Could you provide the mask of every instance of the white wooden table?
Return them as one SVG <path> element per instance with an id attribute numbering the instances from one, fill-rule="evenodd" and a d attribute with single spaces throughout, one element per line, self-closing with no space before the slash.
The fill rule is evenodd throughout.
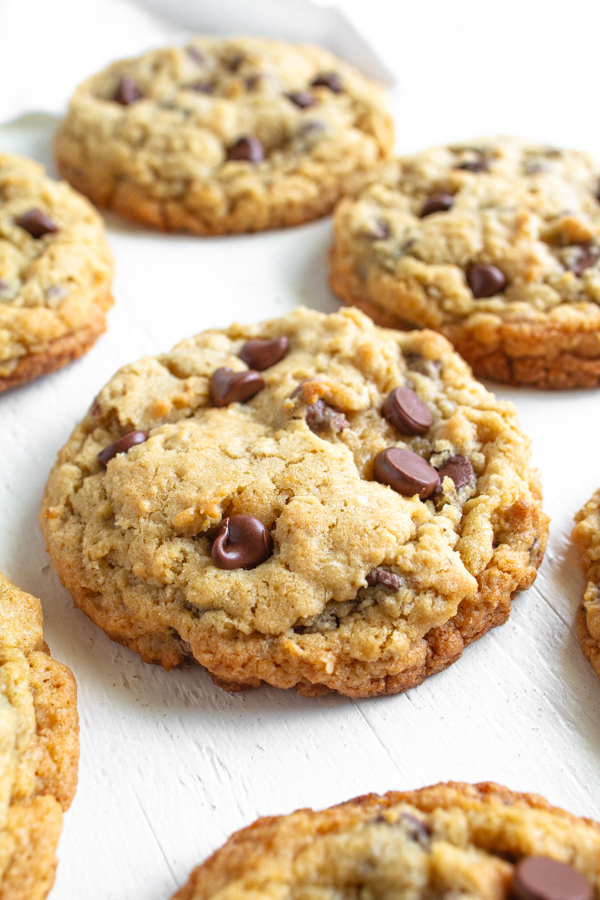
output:
<path id="1" fill-rule="evenodd" d="M 137 655 L 113 643 L 72 605 L 48 561 L 36 519 L 45 480 L 56 454 L 98 390 L 120 366 L 146 353 L 153 354 L 204 328 L 283 314 L 301 302 L 327 312 L 339 305 L 326 286 L 326 257 L 331 231 L 330 219 L 281 233 L 210 240 L 154 234 L 109 216 L 106 221 L 117 261 L 116 302 L 107 333 L 86 357 L 59 373 L 0 398 L 0 567 L 17 585 L 43 599 L 47 639 L 55 655 L 71 667 L 79 683 L 82 752 L 79 790 L 65 821 L 54 900 L 166 900 L 195 866 L 232 832 L 262 814 L 285 812 L 304 805 L 322 807 L 364 792 L 417 787 L 443 779 L 496 780 L 518 790 L 534 790 L 575 812 L 600 818 L 600 684 L 580 652 L 573 622 L 584 582 L 569 538 L 573 515 L 599 485 L 600 392 L 545 393 L 496 387 L 497 395 L 515 401 L 543 478 L 546 510 L 552 518 L 549 548 L 534 588 L 517 598 L 510 621 L 468 649 L 462 661 L 405 695 L 358 702 L 332 695 L 312 700 L 269 688 L 231 695 L 214 686 L 200 666 L 169 672 L 143 664 Z M 592 0 L 569 4 L 506 4 L 501 15 L 519 15 L 520 24 L 500 19 L 499 7 L 461 0 L 450 8 L 444 1 L 415 3 L 346 0 L 396 70 L 401 83 L 392 95 L 401 152 L 498 131 L 600 151 L 594 95 L 598 14 Z M 39 117 L 0 131 L 0 148 L 25 153 L 51 164 L 49 142 L 55 122 Z"/>

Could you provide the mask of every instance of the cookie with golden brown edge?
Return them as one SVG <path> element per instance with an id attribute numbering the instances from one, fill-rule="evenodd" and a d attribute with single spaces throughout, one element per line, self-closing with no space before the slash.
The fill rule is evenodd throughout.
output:
<path id="1" fill-rule="evenodd" d="M 331 253 L 330 284 L 343 301 L 361 308 L 382 325 L 393 327 L 431 327 L 446 335 L 478 375 L 507 383 L 559 389 L 600 385 L 600 166 L 586 153 L 541 146 L 512 138 L 496 138 L 437 148 L 387 163 L 356 200 L 345 200 L 336 210 L 334 244 Z"/>
<path id="2" fill-rule="evenodd" d="M 600 677 L 600 514 L 600 489 L 576 516 L 576 525 L 573 531 L 573 538 L 580 552 L 587 583 L 577 615 L 577 628 L 579 640 L 584 654 L 592 666 L 596 674 Z"/>
<path id="3" fill-rule="evenodd" d="M 75 793 L 79 753 L 76 684 L 70 671 L 51 657 L 43 637 L 40 601 L 18 589 L 0 574 L 0 897 L 4 900 L 43 900 L 52 887 L 57 862 L 55 852 L 62 828 L 62 814 L 69 806 Z"/>
<path id="4" fill-rule="evenodd" d="M 299 224 L 327 214 L 340 197 L 357 191 L 377 164 L 390 155 L 393 138 L 392 122 L 380 87 L 323 48 L 250 37 L 222 38 L 200 36 L 186 47 L 154 50 L 138 58 L 118 61 L 79 86 L 56 138 L 56 152 L 60 173 L 98 205 L 108 207 L 131 219 L 168 231 L 183 230 L 202 235 L 248 232 Z"/>
<path id="5" fill-rule="evenodd" d="M 550 804 L 538 795 L 517 793 L 490 782 L 473 785 L 450 782 L 414 791 L 367 795 L 321 811 L 302 809 L 289 815 L 265 817 L 231 836 L 224 846 L 193 871 L 187 884 L 177 892 L 172 900 L 208 900 L 219 897 L 242 900 L 263 896 L 320 900 L 341 896 L 395 897 L 401 900 L 428 900 L 447 897 L 480 900 L 593 900 L 600 889 L 600 825 L 588 819 L 576 817 Z"/>
<path id="6" fill-rule="evenodd" d="M 101 219 L 90 203 L 65 184 L 49 178 L 38 163 L 14 155 L 0 154 L 0 392 L 62 367 L 85 353 L 105 329 L 106 312 L 112 304 L 111 287 L 113 264 Z"/>
<path id="7" fill-rule="evenodd" d="M 474 380 L 469 369 L 445 339 L 431 331 L 401 333 L 379 328 L 356 309 L 328 316 L 302 308 L 278 320 L 200 333 L 159 358 L 148 357 L 121 370 L 103 390 L 61 453 L 47 485 L 40 521 L 56 571 L 78 605 L 113 638 L 169 669 L 188 657 L 204 665 L 216 681 L 231 690 L 264 682 L 311 696 L 333 690 L 355 697 L 404 691 L 458 659 L 465 646 L 508 617 L 512 596 L 533 582 L 548 536 L 537 477 L 530 467 L 529 442 L 520 429 L 513 406 L 497 400 Z"/>

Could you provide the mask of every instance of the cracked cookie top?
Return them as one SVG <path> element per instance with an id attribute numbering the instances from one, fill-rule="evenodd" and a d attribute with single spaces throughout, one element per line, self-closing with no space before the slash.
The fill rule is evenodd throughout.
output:
<path id="1" fill-rule="evenodd" d="M 319 812 L 303 809 L 286 816 L 263 818 L 235 834 L 202 865 L 198 867 L 172 900 L 209 900 L 216 897 L 237 900 L 259 896 L 276 896 L 284 900 L 336 900 L 347 896 L 394 897 L 400 900 L 563 900 L 591 900 L 600 890 L 600 825 L 590 820 L 576 817 L 547 803 L 537 795 L 515 793 L 499 785 L 447 783 L 411 792 L 391 792 L 382 796 L 371 794 Z"/>
<path id="2" fill-rule="evenodd" d="M 511 595 L 531 582 L 544 549 L 546 530 L 536 481 L 529 467 L 529 446 L 510 404 L 499 402 L 478 383 L 444 338 L 431 332 L 401 333 L 379 328 L 355 309 L 327 316 L 303 309 L 265 323 L 204 332 L 179 344 L 171 353 L 124 367 L 102 391 L 60 455 L 47 486 L 40 520 L 55 567 L 77 603 L 112 636 L 139 651 L 145 659 L 171 667 L 187 655 L 203 663 L 218 680 L 236 685 L 267 682 L 308 692 L 330 688 L 356 695 L 404 689 L 457 658 L 464 645 L 507 617 Z"/>
<path id="3" fill-rule="evenodd" d="M 110 207 L 127 216 L 165 230 L 186 230 L 201 234 L 253 231 L 301 223 L 329 212 L 340 196 L 357 190 L 375 165 L 390 154 L 393 128 L 380 87 L 322 48 L 247 37 L 225 39 L 200 36 L 183 48 L 156 49 L 136 59 L 120 60 L 78 87 L 56 138 L 58 164 L 63 175 L 99 205 Z"/>
<path id="4" fill-rule="evenodd" d="M 80 196 L 69 186 L 47 177 L 42 166 L 30 160 L 7 154 L 0 154 L 0 378 L 8 378 L 21 358 L 30 354 L 43 352 L 50 344 L 89 326 L 99 305 L 102 310 L 110 304 L 110 285 L 113 269 L 112 258 L 105 236 L 102 220 L 86 199 Z"/>

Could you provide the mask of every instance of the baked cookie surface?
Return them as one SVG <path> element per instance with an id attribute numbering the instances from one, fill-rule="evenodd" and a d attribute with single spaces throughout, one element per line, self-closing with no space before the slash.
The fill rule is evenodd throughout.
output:
<path id="1" fill-rule="evenodd" d="M 70 671 L 51 657 L 43 639 L 41 606 L 39 601 L 18 589 L 0 573 L 0 897 L 4 900 L 43 900 L 52 887 L 57 862 L 55 852 L 62 827 L 62 812 L 68 808 L 75 794 L 79 753 L 76 684 Z"/>
<path id="2" fill-rule="evenodd" d="M 573 531 L 573 538 L 580 552 L 587 583 L 577 617 L 577 628 L 579 640 L 584 654 L 592 666 L 596 674 L 600 677 L 600 489 L 576 516 L 576 525 Z"/>
<path id="3" fill-rule="evenodd" d="M 512 595 L 533 582 L 548 536 L 537 477 L 529 467 L 529 441 L 520 430 L 512 404 L 499 402 L 479 384 L 445 339 L 429 330 L 406 334 L 378 328 L 356 309 L 328 316 L 301 308 L 279 320 L 200 333 L 159 358 L 147 357 L 121 370 L 103 390 L 61 453 L 47 485 L 40 520 L 50 555 L 62 581 L 80 607 L 113 638 L 168 669 L 190 656 L 206 667 L 217 682 L 230 689 L 267 683 L 312 696 L 332 689 L 353 696 L 401 692 L 457 660 L 465 646 L 508 617 Z"/>
<path id="4" fill-rule="evenodd" d="M 208 900 L 213 897 L 242 898 L 270 897 L 324 900 L 352 896 L 391 897 L 408 900 L 450 897 L 502 900 L 512 897 L 521 900 L 592 900 L 600 888 L 600 825 L 590 820 L 576 817 L 531 794 L 516 793 L 493 783 L 471 785 L 451 782 L 415 791 L 367 795 L 322 811 L 303 809 L 286 816 L 262 818 L 234 835 L 202 865 L 194 870 L 187 884 L 177 892 L 172 900 Z"/>
<path id="5" fill-rule="evenodd" d="M 600 167 L 587 153 L 543 147 L 513 138 L 498 138 L 434 149 L 387 163 L 358 199 L 342 201 L 336 211 L 330 274 L 331 288 L 347 303 L 358 306 L 384 326 L 434 328 L 447 336 L 472 367 L 476 375 L 512 384 L 526 384 L 546 388 L 592 387 L 600 384 Z"/>
<path id="6" fill-rule="evenodd" d="M 298 224 L 327 214 L 342 195 L 358 191 L 370 171 L 390 154 L 393 137 L 392 120 L 385 106 L 381 88 L 322 48 L 262 39 L 197 37 L 187 47 L 154 50 L 136 59 L 121 60 L 84 82 L 77 90 L 56 138 L 56 154 L 61 174 L 98 205 L 108 207 L 129 218 L 165 230 L 183 230 L 203 235 L 256 231 Z"/>
<path id="7" fill-rule="evenodd" d="M 85 353 L 105 329 L 105 313 L 112 304 L 111 283 L 113 269 L 112 256 L 105 237 L 102 220 L 86 199 L 80 196 L 68 185 L 49 178 L 38 163 L 14 155 L 0 154 L 0 392 L 55 370 Z"/>

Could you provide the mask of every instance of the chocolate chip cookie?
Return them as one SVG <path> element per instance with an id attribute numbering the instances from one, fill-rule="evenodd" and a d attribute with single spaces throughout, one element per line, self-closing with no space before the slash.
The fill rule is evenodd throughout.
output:
<path id="1" fill-rule="evenodd" d="M 516 793 L 491 782 L 473 785 L 450 782 L 414 791 L 366 795 L 322 811 L 298 810 L 290 815 L 265 817 L 235 834 L 202 865 L 193 871 L 187 884 L 177 892 L 172 900 L 208 900 L 219 895 L 235 900 L 265 896 L 284 898 L 310 897 L 316 900 L 342 896 L 393 897 L 402 900 L 428 900 L 445 897 L 491 900 L 594 900 L 600 888 L 600 825 L 552 806 L 539 795 Z"/>
<path id="2" fill-rule="evenodd" d="M 62 827 L 62 812 L 68 808 L 75 793 L 79 752 L 75 680 L 70 671 L 51 657 L 43 638 L 41 605 L 39 601 L 18 589 L 0 574 L 0 896 L 5 900 L 43 900 L 52 887 L 57 862 L 55 852 Z"/>
<path id="3" fill-rule="evenodd" d="M 106 385 L 60 454 L 46 489 L 40 521 L 54 566 L 77 604 L 112 637 L 169 669 L 188 657 L 204 665 L 218 683 L 233 690 L 266 682 L 311 696 L 333 690 L 352 696 L 392 693 L 410 688 L 459 659 L 464 647 L 507 618 L 513 594 L 533 583 L 548 534 L 536 475 L 530 469 L 529 442 L 520 429 L 512 405 L 498 401 L 479 384 L 445 339 L 430 330 L 406 334 L 379 328 L 356 309 L 328 316 L 302 308 L 286 316 L 262 324 L 207 331 L 181 343 L 170 353 L 125 367 Z"/>
<path id="4" fill-rule="evenodd" d="M 394 327 L 430 327 L 446 335 L 478 375 L 507 383 L 559 389 L 600 385 L 600 167 L 586 153 L 541 146 L 512 138 L 497 138 L 438 148 L 386 163 L 377 178 L 354 201 L 344 200 L 336 211 L 334 244 L 331 254 L 331 287 L 345 302 L 360 307 L 382 325 Z"/>
<path id="5" fill-rule="evenodd" d="M 105 329 L 106 310 L 112 305 L 111 286 L 113 266 L 101 219 L 86 199 L 80 196 L 67 185 L 50 179 L 38 163 L 14 155 L 0 154 L 0 392 L 57 369 L 86 352 Z"/>
<path id="6" fill-rule="evenodd" d="M 329 213 L 341 195 L 357 192 L 375 166 L 390 155 L 393 138 L 392 122 L 380 87 L 323 48 L 248 37 L 229 38 L 197 37 L 186 47 L 154 50 L 136 59 L 121 60 L 86 81 L 76 91 L 56 139 L 56 154 L 61 174 L 99 206 L 108 207 L 129 218 L 167 231 L 182 230 L 202 235 L 257 231 L 299 224 Z"/>
<path id="7" fill-rule="evenodd" d="M 591 664 L 596 674 L 600 677 L 600 522 L 600 489 L 576 516 L 576 525 L 573 531 L 573 538 L 579 549 L 587 582 L 582 601 L 577 614 L 577 628 L 579 640 L 584 654 Z"/>

